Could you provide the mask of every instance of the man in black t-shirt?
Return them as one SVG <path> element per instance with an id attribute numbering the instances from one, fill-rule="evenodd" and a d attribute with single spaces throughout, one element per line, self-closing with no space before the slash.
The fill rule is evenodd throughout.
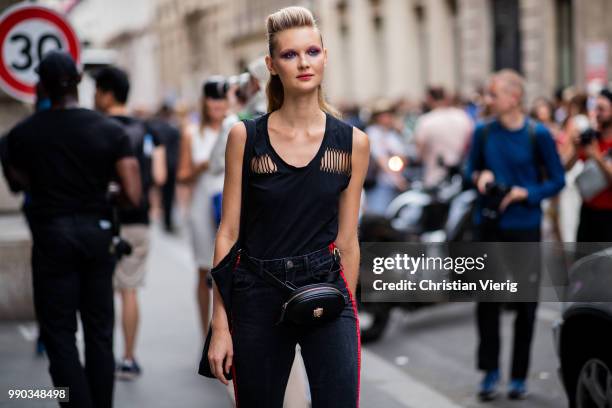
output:
<path id="1" fill-rule="evenodd" d="M 140 374 L 141 370 L 134 356 L 135 342 L 139 318 L 137 298 L 137 289 L 144 285 L 147 258 L 149 250 L 149 204 L 148 195 L 150 188 L 154 185 L 160 186 L 164 184 L 166 177 L 165 148 L 161 145 L 158 137 L 143 121 L 129 116 L 126 105 L 129 91 L 129 82 L 126 72 L 114 67 L 106 67 L 95 74 L 96 86 L 95 103 L 96 109 L 110 116 L 121 125 L 130 138 L 131 145 L 139 162 L 143 195 L 139 206 L 131 209 L 123 209 L 119 215 L 123 236 L 132 246 L 132 253 L 122 258 L 115 269 L 114 286 L 121 296 L 122 306 L 122 323 L 124 339 L 124 353 L 121 361 L 117 367 L 117 378 L 127 380 L 135 379 Z"/>
<path id="2" fill-rule="evenodd" d="M 161 190 L 164 227 L 167 232 L 173 233 L 175 229 L 172 217 L 174 200 L 176 188 L 176 179 L 181 135 L 178 126 L 174 123 L 172 107 L 168 103 L 164 103 L 155 117 L 147 121 L 147 125 L 153 132 L 159 136 L 161 143 L 166 148 L 166 164 L 167 174 L 166 181 Z"/>
<path id="3" fill-rule="evenodd" d="M 32 262 L 35 307 L 43 341 L 47 349 L 53 383 L 56 387 L 69 387 L 71 401 L 61 405 L 71 407 L 112 407 L 114 361 L 113 352 L 113 301 L 112 278 L 115 260 L 111 250 L 112 231 L 109 219 L 110 207 L 107 197 L 108 183 L 118 177 L 125 198 L 133 204 L 139 203 L 141 192 L 138 166 L 127 135 L 120 126 L 96 112 L 78 107 L 77 85 L 81 78 L 73 59 L 66 52 L 54 51 L 47 54 L 38 67 L 40 80 L 51 101 L 51 109 L 35 113 L 14 127 L 7 136 L 8 175 L 31 194 L 30 220 L 33 239 Z M 75 342 L 77 310 L 80 315 L 84 332 L 86 367 L 82 368 Z"/>

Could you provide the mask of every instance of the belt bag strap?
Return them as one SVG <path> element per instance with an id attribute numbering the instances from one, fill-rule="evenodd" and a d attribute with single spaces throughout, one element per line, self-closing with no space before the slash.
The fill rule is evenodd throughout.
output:
<path id="1" fill-rule="evenodd" d="M 284 282 L 279 279 L 273 274 L 267 270 L 261 265 L 256 262 L 254 262 L 251 258 L 247 256 L 248 261 L 260 271 L 261 271 L 261 276 L 266 282 L 275 287 L 288 294 L 288 295 L 292 293 L 297 289 L 298 289 L 293 283 L 289 282 Z"/>
<path id="2" fill-rule="evenodd" d="M 250 257 L 246 256 L 247 260 L 255 267 L 262 272 L 261 277 L 265 280 L 270 284 L 275 287 L 288 294 L 292 294 L 295 290 L 300 289 L 292 283 L 287 281 L 284 282 L 279 279 L 273 274 L 267 270 L 261 265 L 253 261 Z M 334 246 L 332 253 L 333 259 L 336 263 L 340 264 L 340 254 L 338 248 Z"/>

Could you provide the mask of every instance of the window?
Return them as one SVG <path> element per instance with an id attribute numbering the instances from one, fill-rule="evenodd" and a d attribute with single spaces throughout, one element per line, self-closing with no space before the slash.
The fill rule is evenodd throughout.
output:
<path id="1" fill-rule="evenodd" d="M 381 8 L 381 2 L 378 0 L 370 0 L 371 10 L 370 8 L 372 25 L 374 33 L 374 41 L 377 65 L 376 63 L 375 65 L 377 69 L 376 76 L 377 92 L 383 92 L 388 89 L 388 85 L 386 82 L 387 78 L 386 53 L 386 46 L 387 46 L 384 35 L 384 19 Z"/>
<path id="2" fill-rule="evenodd" d="M 458 5 L 458 0 L 446 0 L 446 5 L 451 24 L 452 44 L 452 53 L 454 70 L 453 74 L 456 88 L 460 82 L 461 74 L 461 31 L 459 22 Z"/>
<path id="3" fill-rule="evenodd" d="M 419 53 L 419 72 L 420 82 L 423 88 L 426 87 L 429 82 L 429 41 L 426 24 L 426 15 L 424 7 L 421 5 L 417 5 L 414 9 L 417 25 L 417 30 Z"/>
<path id="4" fill-rule="evenodd" d="M 556 0 L 557 52 L 557 86 L 564 88 L 574 83 L 574 75 L 573 62 L 574 56 L 573 35 L 572 0 Z"/>
<path id="5" fill-rule="evenodd" d="M 520 14 L 519 5 L 519 0 L 493 0 L 492 8 L 493 14 L 494 38 L 494 66 L 495 70 L 510 68 L 515 70 L 521 73 L 521 40 L 519 18 Z"/>

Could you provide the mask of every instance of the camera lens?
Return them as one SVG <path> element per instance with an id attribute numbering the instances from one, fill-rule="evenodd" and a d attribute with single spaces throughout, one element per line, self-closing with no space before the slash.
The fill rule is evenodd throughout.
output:
<path id="1" fill-rule="evenodd" d="M 217 99 L 225 99 L 226 95 L 229 85 L 228 81 L 222 76 L 212 76 L 206 80 L 203 86 L 203 96 L 208 98 Z"/>
<path id="2" fill-rule="evenodd" d="M 595 131 L 591 128 L 589 128 L 580 134 L 580 143 L 583 145 L 587 145 L 591 144 L 593 139 L 597 136 L 596 135 Z"/>

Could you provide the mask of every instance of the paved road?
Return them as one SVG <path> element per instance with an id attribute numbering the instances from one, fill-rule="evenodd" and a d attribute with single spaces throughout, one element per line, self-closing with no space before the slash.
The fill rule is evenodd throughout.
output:
<path id="1" fill-rule="evenodd" d="M 552 335 L 552 327 L 560 312 L 560 305 L 552 303 L 541 304 L 538 311 L 538 318 L 534 342 L 529 380 L 530 396 L 524 401 L 508 401 L 505 397 L 491 403 L 481 404 L 475 397 L 475 391 L 482 375 L 475 370 L 476 331 L 474 316 L 474 305 L 470 303 L 456 303 L 432 307 L 411 313 L 395 311 L 388 330 L 380 341 L 368 347 L 369 351 L 396 365 L 415 379 L 433 388 L 461 406 L 468 408 L 483 407 L 542 408 L 560 408 L 567 407 L 565 396 L 556 371 L 558 366 Z M 502 320 L 502 376 L 508 381 L 510 356 L 512 341 L 513 314 L 507 311 Z"/>
<path id="2" fill-rule="evenodd" d="M 143 378 L 131 383 L 120 382 L 116 384 L 115 407 L 192 407 L 219 408 L 231 406 L 226 391 L 220 384 L 196 375 L 195 370 L 201 351 L 201 344 L 195 299 L 195 271 L 186 238 L 164 235 L 155 227 L 147 286 L 141 294 L 142 321 L 137 354 L 144 370 Z M 446 408 L 479 407 L 472 395 L 479 376 L 473 368 L 473 360 L 475 336 L 472 316 L 473 306 L 468 304 L 456 304 L 435 307 L 407 315 L 396 313 L 384 338 L 378 343 L 363 348 L 361 407 L 398 408 Z M 6 392 L 10 388 L 37 388 L 50 386 L 46 360 L 32 355 L 36 330 L 32 322 L 0 322 L 0 407 L 53 407 L 52 403 L 8 401 Z M 487 406 L 526 408 L 564 407 L 563 393 L 554 371 L 556 362 L 550 332 L 551 321 L 556 312 L 548 310 L 538 324 L 532 379 L 533 394 L 529 401 L 510 404 L 504 401 Z M 504 338 L 508 338 L 509 319 L 504 319 Z M 122 349 L 120 336 L 116 336 L 116 355 Z"/>

